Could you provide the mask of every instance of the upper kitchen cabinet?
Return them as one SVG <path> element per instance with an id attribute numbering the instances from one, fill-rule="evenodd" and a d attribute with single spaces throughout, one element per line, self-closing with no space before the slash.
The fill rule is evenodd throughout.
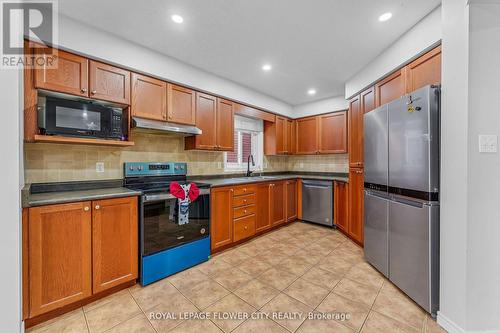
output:
<path id="1" fill-rule="evenodd" d="M 233 103 L 229 101 L 206 94 L 196 92 L 196 127 L 202 130 L 202 134 L 185 138 L 185 150 L 191 150 L 193 149 L 200 150 L 232 151 L 234 148 L 234 120 Z"/>
<path id="2" fill-rule="evenodd" d="M 349 122 L 348 130 L 349 142 L 349 163 L 350 167 L 363 167 L 364 152 L 363 145 L 364 136 L 363 115 L 368 112 L 372 111 L 375 107 L 375 87 L 371 87 L 352 98 L 349 102 L 349 116 L 348 114 Z"/>
<path id="3" fill-rule="evenodd" d="M 168 103 L 167 108 L 167 120 L 170 122 L 189 125 L 196 125 L 196 109 L 198 100 L 205 97 L 197 97 L 197 94 L 194 90 L 168 83 L 167 88 Z"/>
<path id="4" fill-rule="evenodd" d="M 406 66 L 406 72 L 407 76 L 406 83 L 406 92 L 409 93 L 424 86 L 431 84 L 440 84 L 441 80 L 441 46 L 438 46 L 412 62 Z"/>
<path id="5" fill-rule="evenodd" d="M 337 112 L 324 115 L 318 116 L 318 125 L 319 131 L 318 133 L 319 153 L 324 154 L 343 153 L 347 153 L 347 112 Z"/>
<path id="6" fill-rule="evenodd" d="M 264 151 L 265 155 L 288 155 L 293 153 L 295 149 L 294 147 L 295 133 L 293 120 L 280 116 L 276 116 L 273 122 L 264 121 Z"/>
<path id="7" fill-rule="evenodd" d="M 92 215 L 93 213 L 92 234 L 93 294 L 99 292 L 109 289 L 125 282 L 135 280 L 138 274 L 138 234 L 137 197 L 129 197 L 95 201 L 92 202 Z"/>
<path id="8" fill-rule="evenodd" d="M 297 143 L 296 150 L 297 154 L 318 154 L 318 123 L 316 117 L 307 117 L 307 118 L 296 119 L 296 137 Z"/>
<path id="9" fill-rule="evenodd" d="M 216 133 L 216 146 L 217 150 L 226 151 L 234 151 L 234 121 L 233 102 L 224 99 L 218 98 L 217 101 Z"/>
<path id="10" fill-rule="evenodd" d="M 286 123 L 286 150 L 288 154 L 295 154 L 296 150 L 296 132 L 295 121 L 290 119 L 288 119 Z"/>
<path id="11" fill-rule="evenodd" d="M 137 117 L 154 120 L 166 121 L 167 117 L 167 95 L 166 82 L 142 75 L 134 73 L 132 73 L 132 92 L 131 109 L 132 115 Z"/>
<path id="12" fill-rule="evenodd" d="M 292 135 L 295 136 L 295 144 L 294 149 L 296 154 L 324 154 L 347 153 L 347 113 L 344 111 L 341 112 L 335 112 L 321 115 L 297 119 L 295 128 L 296 132 Z"/>
<path id="13" fill-rule="evenodd" d="M 390 75 L 378 82 L 375 86 L 376 105 L 378 106 L 383 105 L 396 99 L 404 95 L 406 90 L 406 66 L 396 71 Z"/>
<path id="14" fill-rule="evenodd" d="M 91 60 L 89 68 L 89 83 L 90 97 L 97 99 L 126 105 L 130 105 L 130 72 L 126 70 L 109 65 Z"/>
<path id="15" fill-rule="evenodd" d="M 34 69 L 35 74 L 34 77 L 35 88 L 87 97 L 89 96 L 88 85 L 88 70 L 89 62 L 86 58 L 59 50 L 57 54 L 56 62 L 55 66 L 47 67 L 48 61 L 44 61 L 44 66 Z M 44 56 L 50 57 L 52 55 L 44 54 Z"/>
<path id="16" fill-rule="evenodd" d="M 29 317 L 33 317 L 89 297 L 92 293 L 91 275 L 92 271 L 91 229 L 92 217 L 91 202 L 80 202 L 68 204 L 53 205 L 30 208 L 28 227 L 29 233 L 28 240 L 29 294 Z"/>
<path id="17" fill-rule="evenodd" d="M 286 129 L 287 123 L 287 119 L 283 117 L 279 116 L 276 116 L 276 150 L 277 154 L 285 154 L 287 149 L 286 144 L 287 139 L 286 136 L 287 132 Z"/>

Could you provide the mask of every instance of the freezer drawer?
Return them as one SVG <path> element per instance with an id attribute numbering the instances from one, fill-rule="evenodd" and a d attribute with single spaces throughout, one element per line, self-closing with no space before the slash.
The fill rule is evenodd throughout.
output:
<path id="1" fill-rule="evenodd" d="M 389 259 L 388 228 L 389 201 L 387 195 L 387 194 L 372 192 L 365 190 L 364 213 L 364 247 L 365 259 L 385 276 L 389 277 Z"/>
<path id="2" fill-rule="evenodd" d="M 329 226 L 333 226 L 333 182 L 328 181 L 302 180 L 302 219 L 306 221 L 313 222 Z"/>
<path id="3" fill-rule="evenodd" d="M 399 198 L 395 198 L 389 205 L 389 279 L 417 303 L 430 313 L 436 313 L 438 306 L 439 260 L 439 206 L 426 204 Z"/>
<path id="4" fill-rule="evenodd" d="M 365 183 L 387 186 L 388 184 L 388 118 L 387 105 L 384 105 L 364 115 L 364 143 Z"/>
<path id="5" fill-rule="evenodd" d="M 439 186 L 439 90 L 430 86 L 426 86 L 406 96 L 396 100 L 388 104 L 389 138 L 389 187 L 417 191 L 425 193 L 438 192 Z"/>

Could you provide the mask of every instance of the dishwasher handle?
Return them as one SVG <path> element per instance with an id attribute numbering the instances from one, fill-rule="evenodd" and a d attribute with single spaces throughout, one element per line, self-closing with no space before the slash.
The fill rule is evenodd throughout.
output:
<path id="1" fill-rule="evenodd" d="M 303 184 L 304 187 L 309 188 L 313 188 L 326 189 L 330 189 L 333 187 L 330 185 L 325 185 L 309 184 Z"/>

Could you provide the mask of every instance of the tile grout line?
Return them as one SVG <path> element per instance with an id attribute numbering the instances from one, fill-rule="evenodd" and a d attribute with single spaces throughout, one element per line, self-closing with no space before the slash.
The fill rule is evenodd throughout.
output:
<path id="1" fill-rule="evenodd" d="M 127 289 L 130 295 L 136 304 L 144 315 L 149 324 L 155 332 L 158 332 L 154 326 L 152 324 L 145 312 L 134 297 L 131 291 L 130 292 L 130 288 L 131 287 L 127 288 Z"/>

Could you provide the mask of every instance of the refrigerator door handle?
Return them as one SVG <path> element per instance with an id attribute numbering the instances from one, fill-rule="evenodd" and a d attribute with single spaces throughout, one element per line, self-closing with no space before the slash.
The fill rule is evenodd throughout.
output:
<path id="1" fill-rule="evenodd" d="M 397 197 L 393 197 L 392 200 L 398 203 L 399 203 L 411 206 L 418 208 L 423 208 L 423 205 L 425 205 L 421 202 L 408 199 L 405 199 Z"/>

